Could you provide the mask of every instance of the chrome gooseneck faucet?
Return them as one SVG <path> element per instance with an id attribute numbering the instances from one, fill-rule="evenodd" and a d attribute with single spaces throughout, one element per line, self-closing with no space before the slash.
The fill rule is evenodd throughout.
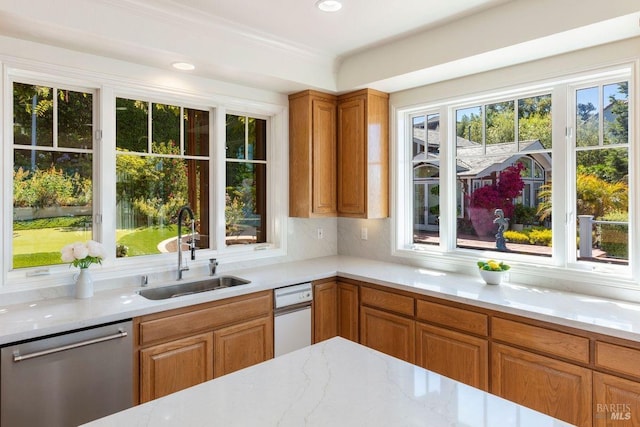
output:
<path id="1" fill-rule="evenodd" d="M 189 270 L 188 264 L 182 265 L 182 232 L 183 216 L 185 212 L 189 215 L 191 222 L 191 238 L 189 242 L 189 249 L 191 253 L 191 260 L 195 260 L 195 219 L 194 214 L 192 210 L 189 206 L 184 206 L 180 208 L 178 215 L 178 236 L 177 240 L 178 248 L 178 263 L 177 280 L 182 280 L 182 272 Z"/>

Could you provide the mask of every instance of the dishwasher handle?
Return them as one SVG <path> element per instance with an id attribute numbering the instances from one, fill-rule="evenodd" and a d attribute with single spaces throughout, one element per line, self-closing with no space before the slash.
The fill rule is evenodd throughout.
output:
<path id="1" fill-rule="evenodd" d="M 81 347 L 98 343 L 112 340 L 126 337 L 129 334 L 123 329 L 119 329 L 119 332 L 111 335 L 91 339 L 79 342 L 36 352 L 20 355 L 18 350 L 13 353 L 13 362 L 17 363 L 18 362 L 51 354 Z"/>

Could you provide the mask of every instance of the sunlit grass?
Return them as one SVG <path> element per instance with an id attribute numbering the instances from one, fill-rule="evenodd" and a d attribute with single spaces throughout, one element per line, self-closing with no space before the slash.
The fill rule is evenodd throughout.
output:
<path id="1" fill-rule="evenodd" d="M 68 244 L 79 241 L 83 242 L 92 239 L 91 231 L 72 230 L 60 228 L 44 228 L 42 229 L 16 230 L 13 236 L 13 268 L 20 268 L 40 266 L 62 264 L 60 249 Z M 160 227 L 149 227 L 137 229 L 120 229 L 116 231 L 117 244 L 128 246 L 128 256 L 146 255 L 159 253 L 158 244 L 165 240 L 176 236 L 178 228 L 174 225 Z"/>

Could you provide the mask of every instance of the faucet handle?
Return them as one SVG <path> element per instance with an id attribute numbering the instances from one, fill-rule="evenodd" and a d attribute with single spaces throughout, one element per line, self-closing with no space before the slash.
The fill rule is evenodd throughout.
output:
<path id="1" fill-rule="evenodd" d="M 210 258 L 209 261 L 210 275 L 213 276 L 215 275 L 216 271 L 216 269 L 219 264 L 216 258 Z"/>

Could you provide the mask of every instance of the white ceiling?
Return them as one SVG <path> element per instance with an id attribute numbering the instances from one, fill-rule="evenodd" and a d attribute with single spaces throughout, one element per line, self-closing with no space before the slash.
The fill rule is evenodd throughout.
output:
<path id="1" fill-rule="evenodd" d="M 640 35 L 638 0 L 396 0 L 345 0 L 341 11 L 331 14 L 319 11 L 311 0 L 0 0 L 0 36 L 8 37 L 148 66 L 176 74 L 169 65 L 175 61 L 187 61 L 196 64 L 195 76 L 286 94 L 309 88 L 339 93 L 363 87 L 370 87 L 391 92 L 528 61 Z M 19 52 L 29 59 L 34 56 L 24 49 Z"/>
<path id="2" fill-rule="evenodd" d="M 315 5 L 316 0 L 278 0 L 268 1 L 246 0 L 162 0 L 163 7 L 169 12 L 175 7 L 180 7 L 194 16 L 206 17 L 233 25 L 238 25 L 248 32 L 254 32 L 283 43 L 308 49 L 317 53 L 339 57 L 423 30 L 511 0 L 343 0 L 343 8 L 335 13 L 322 12 Z M 158 0 L 137 0 L 142 4 L 159 6 Z"/>

